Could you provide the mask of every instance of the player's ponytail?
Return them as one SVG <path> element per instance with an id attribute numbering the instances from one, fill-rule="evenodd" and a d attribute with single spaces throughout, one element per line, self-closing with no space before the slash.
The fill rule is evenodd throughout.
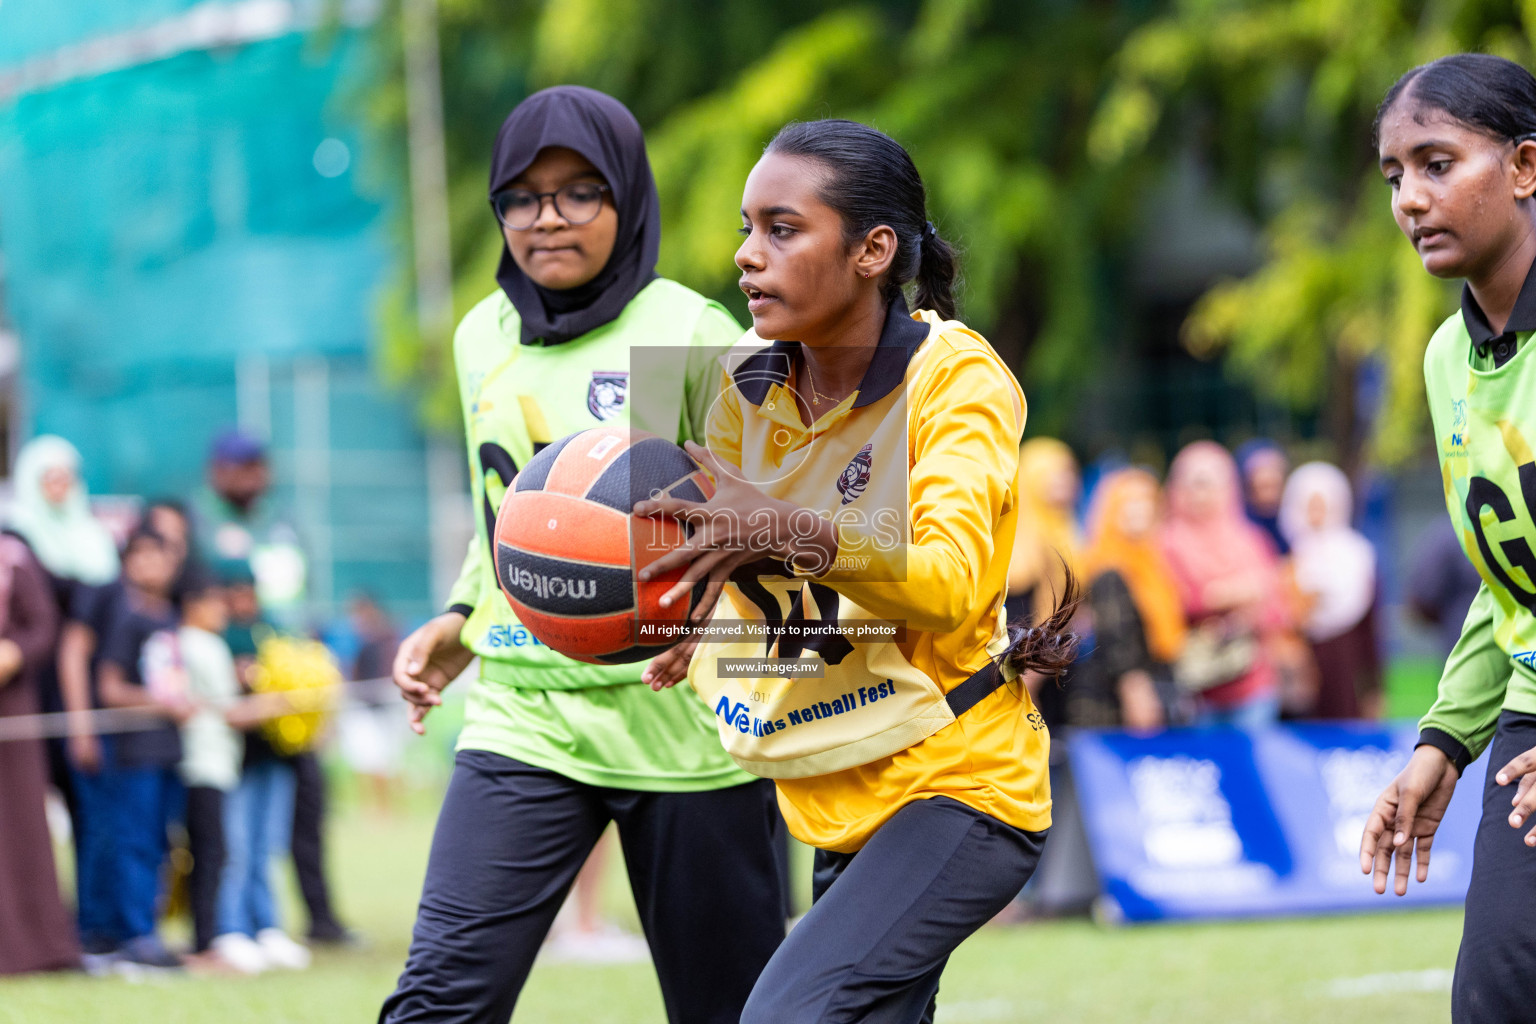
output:
<path id="1" fill-rule="evenodd" d="M 1079 637 L 1069 628 L 1081 602 L 1076 577 L 1065 564 L 1063 589 L 1050 616 L 1043 621 L 1032 625 L 1021 621 L 1008 624 L 1009 646 L 996 660 L 1021 675 L 1031 672 L 1047 677 L 1059 679 L 1077 656 Z"/>
<path id="2" fill-rule="evenodd" d="M 957 255 L 953 247 L 939 235 L 930 222 L 926 226 L 921 242 L 920 261 L 914 293 L 914 302 L 918 309 L 932 309 L 945 319 L 953 319 L 956 314 L 956 305 L 953 293 L 957 275 Z"/>
<path id="3" fill-rule="evenodd" d="M 879 225 L 889 226 L 897 237 L 897 249 L 883 285 L 888 302 L 901 294 L 903 286 L 915 280 L 914 299 L 917 308 L 930 308 L 947 320 L 957 315 L 954 294 L 957 271 L 956 251 L 940 237 L 927 217 L 925 188 L 911 157 L 899 143 L 872 127 L 850 120 L 830 119 L 787 124 L 769 144 L 766 151 L 816 160 L 827 169 L 817 196 L 842 216 L 845 238 L 851 245 Z"/>

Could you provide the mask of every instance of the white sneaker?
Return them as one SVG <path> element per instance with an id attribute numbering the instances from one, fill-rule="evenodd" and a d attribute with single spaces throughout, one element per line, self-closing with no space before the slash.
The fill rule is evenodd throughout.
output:
<path id="1" fill-rule="evenodd" d="M 271 965 L 267 956 L 254 939 L 242 933 L 227 933 L 214 938 L 211 944 L 211 948 L 225 964 L 242 974 L 253 975 L 260 974 Z"/>
<path id="2" fill-rule="evenodd" d="M 311 953 L 309 949 L 296 941 L 277 928 L 269 928 L 258 931 L 255 941 L 270 966 L 292 970 L 303 970 L 309 968 L 311 961 Z"/>
<path id="3" fill-rule="evenodd" d="M 644 937 L 625 932 L 609 922 L 595 931 L 590 932 L 567 928 L 551 934 L 542 948 L 541 956 L 552 962 L 568 962 L 609 964 L 643 962 L 651 958 L 649 947 Z"/>

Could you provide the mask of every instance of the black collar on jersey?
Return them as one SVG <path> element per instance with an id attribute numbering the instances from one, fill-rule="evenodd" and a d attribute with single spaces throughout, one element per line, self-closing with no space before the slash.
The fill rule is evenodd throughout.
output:
<path id="1" fill-rule="evenodd" d="M 864 407 L 882 399 L 903 382 L 913 354 L 928 336 L 929 326 L 925 321 L 912 319 L 905 301 L 899 296 L 889 305 L 884 326 L 870 363 L 860 382 L 854 408 Z M 773 384 L 785 385 L 800 343 L 793 341 L 774 341 L 772 345 L 743 361 L 732 374 L 733 382 L 740 393 L 753 405 L 761 406 Z"/>
<path id="2" fill-rule="evenodd" d="M 558 146 L 570 148 L 589 160 L 610 187 L 617 212 L 617 236 L 608 262 L 592 281 L 570 290 L 550 290 L 536 284 L 515 264 L 503 238 L 496 278 L 521 318 L 521 343 L 559 344 L 585 334 L 616 319 L 640 291 L 654 279 L 660 239 L 659 201 L 640 126 L 626 106 L 608 95 L 580 86 L 555 86 L 530 95 L 510 113 L 495 138 L 490 175 L 490 194 L 504 187 L 529 167 L 544 148 Z"/>
<path id="3" fill-rule="evenodd" d="M 1470 285 L 1463 286 L 1461 305 L 1463 320 L 1473 347 L 1480 357 L 1487 357 L 1492 351 L 1496 366 L 1501 366 L 1513 356 L 1518 347 L 1516 334 L 1536 331 L 1536 261 L 1533 261 L 1502 334 L 1496 335 L 1472 293 Z"/>

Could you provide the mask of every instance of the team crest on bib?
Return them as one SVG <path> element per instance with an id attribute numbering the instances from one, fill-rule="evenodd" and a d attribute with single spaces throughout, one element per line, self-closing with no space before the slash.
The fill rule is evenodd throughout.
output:
<path id="1" fill-rule="evenodd" d="M 857 499 L 864 493 L 869 480 L 872 463 L 872 444 L 867 442 L 850 461 L 838 479 L 837 488 L 842 497 L 841 504 L 847 504 Z"/>
<path id="2" fill-rule="evenodd" d="M 587 405 L 590 412 L 598 419 L 604 421 L 612 419 L 618 415 L 626 400 L 629 375 L 627 371 L 594 371 L 588 388 Z"/>

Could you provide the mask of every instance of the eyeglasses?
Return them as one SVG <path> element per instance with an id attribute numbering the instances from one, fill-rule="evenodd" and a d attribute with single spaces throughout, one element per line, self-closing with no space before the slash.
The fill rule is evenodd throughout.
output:
<path id="1" fill-rule="evenodd" d="M 552 192 L 538 192 L 517 188 L 500 191 L 490 196 L 490 202 L 499 222 L 511 230 L 521 231 L 531 229 L 540 217 L 546 197 L 551 200 L 556 214 L 572 226 L 584 225 L 595 219 L 601 211 L 604 194 L 612 191 L 609 185 L 586 182 L 574 182 Z"/>

